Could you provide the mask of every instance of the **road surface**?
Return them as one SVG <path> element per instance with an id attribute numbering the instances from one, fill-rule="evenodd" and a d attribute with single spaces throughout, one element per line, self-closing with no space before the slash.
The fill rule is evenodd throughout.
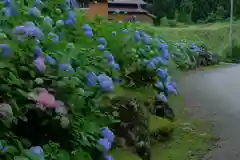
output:
<path id="1" fill-rule="evenodd" d="M 180 79 L 178 84 L 178 88 L 180 93 L 184 98 L 187 106 L 191 107 L 193 112 L 196 116 L 207 120 L 213 124 L 213 130 L 214 134 L 220 137 L 220 141 L 218 142 L 217 147 L 210 152 L 203 160 L 240 160 L 240 65 L 227 64 L 222 66 L 218 68 L 210 69 L 203 71 L 192 71 Z"/>

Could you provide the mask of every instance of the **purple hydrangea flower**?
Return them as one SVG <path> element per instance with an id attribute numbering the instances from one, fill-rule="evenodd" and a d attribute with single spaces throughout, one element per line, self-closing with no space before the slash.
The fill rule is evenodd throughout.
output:
<path id="1" fill-rule="evenodd" d="M 33 7 L 29 9 L 29 13 L 31 16 L 38 17 L 38 19 L 41 15 L 41 12 L 37 7 Z"/>
<path id="2" fill-rule="evenodd" d="M 105 127 L 101 129 L 101 133 L 104 138 L 109 140 L 109 142 L 113 143 L 115 137 L 113 132 L 107 127 Z"/>
<path id="3" fill-rule="evenodd" d="M 44 58 L 43 57 L 39 57 L 34 61 L 35 67 L 36 67 L 38 71 L 42 72 L 45 71 L 46 67 L 44 63 Z"/>
<path id="4" fill-rule="evenodd" d="M 98 77 L 97 76 L 94 72 L 90 72 L 86 74 L 87 82 L 88 85 L 91 86 L 96 86 L 97 85 Z"/>
<path id="5" fill-rule="evenodd" d="M 107 140 L 109 139 L 102 138 L 104 139 L 100 139 L 98 142 L 99 145 L 102 146 L 104 152 L 106 152 L 110 150 L 111 148 L 111 143 Z"/>

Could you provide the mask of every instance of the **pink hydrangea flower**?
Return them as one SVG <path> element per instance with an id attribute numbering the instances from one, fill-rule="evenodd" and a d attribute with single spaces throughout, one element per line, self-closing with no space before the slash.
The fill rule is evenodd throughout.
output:
<path id="1" fill-rule="evenodd" d="M 38 103 L 43 105 L 44 106 L 48 108 L 55 108 L 56 106 L 56 101 L 54 96 L 46 91 L 43 91 L 39 93 L 37 97 L 37 99 Z"/>

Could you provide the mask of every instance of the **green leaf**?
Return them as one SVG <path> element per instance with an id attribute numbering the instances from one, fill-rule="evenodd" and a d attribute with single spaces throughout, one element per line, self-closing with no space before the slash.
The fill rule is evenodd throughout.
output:
<path id="1" fill-rule="evenodd" d="M 86 152 L 80 151 L 76 153 L 71 157 L 71 160 L 92 160 L 91 156 Z"/>
<path id="2" fill-rule="evenodd" d="M 16 156 L 15 155 L 14 160 L 30 160 L 26 157 L 20 156 Z"/>
<path id="3" fill-rule="evenodd" d="M 26 151 L 24 153 L 26 157 L 30 160 L 41 160 L 41 157 L 39 155 L 35 154 L 28 150 L 24 150 Z"/>
<path id="4" fill-rule="evenodd" d="M 8 146 L 8 148 L 5 153 L 7 153 L 14 156 L 15 155 L 17 155 L 21 152 L 14 146 L 10 146 L 12 145 Z"/>
<path id="5" fill-rule="evenodd" d="M 4 62 L 0 62 L 0 69 L 7 68 L 9 68 L 9 63 Z"/>
<path id="6" fill-rule="evenodd" d="M 57 160 L 70 160 L 70 156 L 68 152 L 64 150 L 59 150 L 59 152 L 56 157 Z"/>

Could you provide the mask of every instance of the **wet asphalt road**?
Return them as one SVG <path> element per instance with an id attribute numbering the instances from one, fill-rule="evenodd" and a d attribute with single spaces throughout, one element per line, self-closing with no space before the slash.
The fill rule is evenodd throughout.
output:
<path id="1" fill-rule="evenodd" d="M 180 93 L 184 98 L 186 103 L 192 110 L 194 115 L 200 118 L 205 119 L 213 124 L 213 128 L 214 134 L 220 137 L 220 141 L 218 142 L 217 147 L 210 152 L 203 160 L 240 160 L 240 65 L 226 64 L 218 68 L 210 69 L 203 71 L 195 71 L 188 73 L 183 77 L 179 79 L 178 88 Z"/>

